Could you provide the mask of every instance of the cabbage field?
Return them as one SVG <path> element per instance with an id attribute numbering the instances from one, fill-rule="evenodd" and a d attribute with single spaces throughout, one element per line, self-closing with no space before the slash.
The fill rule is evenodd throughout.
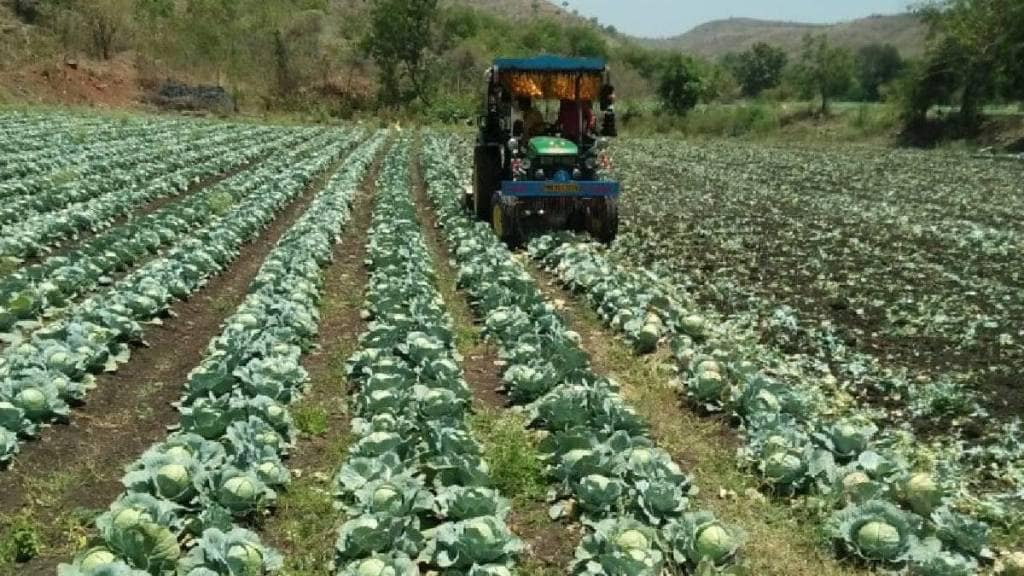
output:
<path id="1" fill-rule="evenodd" d="M 151 576 L 673 575 L 1024 574 L 1024 451 L 1020 417 L 1024 402 L 1024 278 L 1021 271 L 1024 171 L 1020 165 L 948 153 L 623 139 L 612 148 L 614 172 L 625 184 L 622 233 L 609 248 L 568 233 L 541 236 L 515 253 L 460 208 L 473 166 L 466 134 L 373 129 L 365 126 L 295 127 L 199 120 L 6 111 L 0 122 L 0 575 Z"/>

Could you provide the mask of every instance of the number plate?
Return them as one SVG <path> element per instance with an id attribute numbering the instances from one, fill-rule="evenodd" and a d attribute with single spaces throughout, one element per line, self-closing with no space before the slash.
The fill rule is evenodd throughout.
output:
<path id="1" fill-rule="evenodd" d="M 544 192 L 549 193 L 575 193 L 579 192 L 579 186 L 575 183 L 548 183 L 544 185 Z"/>

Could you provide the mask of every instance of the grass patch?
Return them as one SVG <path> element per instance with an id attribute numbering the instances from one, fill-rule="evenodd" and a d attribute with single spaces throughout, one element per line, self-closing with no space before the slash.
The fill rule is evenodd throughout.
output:
<path id="1" fill-rule="evenodd" d="M 504 495 L 513 500 L 540 500 L 545 497 L 547 485 L 536 445 L 537 437 L 527 430 L 522 416 L 512 412 L 493 409 L 486 409 L 471 415 L 470 426 L 475 437 L 482 443 L 484 450 L 484 458 L 490 466 L 492 479 L 497 489 Z"/>
<path id="2" fill-rule="evenodd" d="M 12 257 L 7 256 L 5 257 L 0 257 L 0 276 L 5 276 L 17 270 L 21 266 L 22 260 Z"/>
<path id="3" fill-rule="evenodd" d="M 336 537 L 336 526 L 341 517 L 333 506 L 333 499 L 328 484 L 318 482 L 313 478 L 305 478 L 294 482 L 278 501 L 276 528 L 288 545 L 285 557 L 285 566 L 282 572 L 285 576 L 325 576 L 328 572 L 327 568 L 333 557 L 333 542 Z"/>
<path id="4" fill-rule="evenodd" d="M 298 430 L 307 435 L 314 436 L 320 436 L 326 433 L 328 429 L 328 415 L 325 409 L 319 406 L 299 406 L 293 410 L 293 419 Z"/>

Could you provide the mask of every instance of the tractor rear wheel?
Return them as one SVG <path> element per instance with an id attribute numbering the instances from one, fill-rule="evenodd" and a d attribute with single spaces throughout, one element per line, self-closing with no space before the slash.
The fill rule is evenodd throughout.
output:
<path id="1" fill-rule="evenodd" d="M 491 217 L 491 197 L 500 185 L 500 150 L 495 147 L 487 146 L 477 146 L 474 155 L 474 187 L 472 199 L 472 210 L 480 221 L 488 221 Z"/>
<path id="2" fill-rule="evenodd" d="M 606 197 L 599 199 L 590 207 L 588 222 L 588 231 L 592 237 L 601 242 L 609 245 L 617 236 L 619 221 L 617 198 L 609 196 Z"/>
<path id="3" fill-rule="evenodd" d="M 495 194 L 491 200 L 491 213 L 490 220 L 492 228 L 496 236 L 503 242 L 511 248 L 517 248 L 520 242 L 520 237 L 519 224 L 517 221 L 517 210 L 515 206 L 508 202 L 502 202 L 499 195 Z"/>

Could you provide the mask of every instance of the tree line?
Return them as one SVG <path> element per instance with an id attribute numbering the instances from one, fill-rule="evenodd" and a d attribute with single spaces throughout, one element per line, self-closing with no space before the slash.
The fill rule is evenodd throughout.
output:
<path id="1" fill-rule="evenodd" d="M 934 0 L 918 10 L 931 31 L 925 56 L 908 60 L 891 44 L 872 44 L 853 51 L 833 43 L 827 35 L 807 35 L 798 54 L 792 56 L 764 42 L 714 60 L 641 46 L 598 22 L 545 16 L 534 1 L 531 12 L 513 20 L 466 6 L 441 4 L 436 0 L 275 0 L 12 0 L 21 16 L 50 30 L 65 50 L 84 50 L 99 58 L 110 58 L 130 49 L 145 77 L 185 73 L 187 78 L 225 85 L 268 107 L 327 105 L 341 111 L 395 109 L 450 121 L 473 113 L 480 95 L 481 73 L 495 55 L 516 56 L 543 53 L 609 58 L 621 100 L 657 100 L 668 114 L 685 114 L 699 103 L 730 102 L 740 99 L 817 100 L 817 110 L 825 115 L 834 100 L 897 102 L 908 127 L 928 122 L 936 105 L 953 107 L 957 126 L 969 131 L 978 125 L 986 103 L 1024 100 L 1024 3 L 1019 0 Z"/>

